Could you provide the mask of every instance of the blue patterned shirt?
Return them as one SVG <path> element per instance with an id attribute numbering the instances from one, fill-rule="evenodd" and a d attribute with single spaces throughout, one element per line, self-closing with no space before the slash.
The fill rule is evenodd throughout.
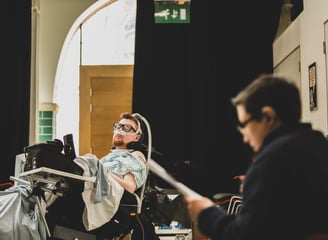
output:
<path id="1" fill-rule="evenodd" d="M 141 187 L 145 182 L 147 177 L 146 166 L 144 160 L 137 155 L 132 153 L 130 150 L 122 149 L 111 150 L 111 152 L 105 156 L 100 159 L 104 167 L 107 171 L 112 173 L 118 176 L 124 178 L 122 177 L 128 173 L 133 174 L 137 184 L 137 188 Z"/>

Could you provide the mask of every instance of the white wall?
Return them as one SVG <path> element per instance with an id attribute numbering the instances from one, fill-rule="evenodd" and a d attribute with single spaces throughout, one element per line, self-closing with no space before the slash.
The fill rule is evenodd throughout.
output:
<path id="1" fill-rule="evenodd" d="M 39 27 L 38 58 L 38 63 L 39 92 L 39 103 L 51 103 L 53 99 L 53 89 L 57 65 L 60 53 L 66 36 L 71 26 L 78 16 L 88 7 L 98 0 L 40 0 L 40 15 L 39 19 L 40 23 Z"/>
<path id="2" fill-rule="evenodd" d="M 328 133 L 327 118 L 327 88 L 325 55 L 323 51 L 324 37 L 324 24 L 328 17 L 328 0 L 303 0 L 304 10 L 294 21 L 282 35 L 273 42 L 273 57 L 274 69 L 287 60 L 289 56 L 295 49 L 299 48 L 300 58 L 299 68 L 300 70 L 300 88 L 303 107 L 302 108 L 302 120 L 306 122 L 311 122 L 314 128 L 322 131 L 326 134 Z M 309 99 L 309 87 L 308 68 L 315 61 L 317 68 L 317 100 L 318 108 L 312 111 L 310 110 Z M 290 74 L 287 69 L 295 69 L 295 66 L 291 66 L 291 64 L 299 64 L 292 61 L 292 63 L 288 63 L 290 68 L 285 66 L 282 71 L 280 67 L 279 74 L 291 75 Z"/>

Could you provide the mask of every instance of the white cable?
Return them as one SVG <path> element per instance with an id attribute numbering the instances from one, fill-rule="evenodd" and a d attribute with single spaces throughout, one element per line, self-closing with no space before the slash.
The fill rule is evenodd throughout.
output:
<path id="1" fill-rule="evenodd" d="M 148 146 L 147 155 L 146 168 L 146 172 L 148 178 L 149 168 L 149 163 L 151 158 L 152 144 L 152 138 L 150 125 L 146 118 L 141 115 L 142 114 L 137 113 L 133 113 L 132 115 L 141 120 L 142 120 L 146 127 L 147 132 L 148 136 Z M 140 195 L 141 197 L 141 203 L 139 207 L 138 205 L 138 213 L 141 213 L 142 204 L 144 196 L 145 186 L 146 188 L 146 183 L 142 186 Z"/>

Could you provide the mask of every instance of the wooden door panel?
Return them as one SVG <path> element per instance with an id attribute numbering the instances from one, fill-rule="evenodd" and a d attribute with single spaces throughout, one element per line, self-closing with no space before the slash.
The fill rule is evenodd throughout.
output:
<path id="1" fill-rule="evenodd" d="M 93 85 L 93 90 L 98 91 L 112 91 L 114 87 L 114 89 L 119 89 L 121 86 L 121 88 L 124 92 L 125 88 L 123 88 L 127 86 L 129 87 L 131 83 L 130 80 L 131 80 L 130 77 L 124 77 L 116 76 L 114 77 L 106 77 L 108 78 L 100 77 L 96 77 L 95 80 L 92 85 Z M 111 81 L 111 85 L 108 85 L 105 83 L 109 81 Z"/>
<path id="2" fill-rule="evenodd" d="M 96 135 L 93 140 L 93 152 L 99 157 L 106 155 L 110 150 L 112 146 L 111 143 L 112 143 L 108 136 L 106 135 Z"/>
<path id="3" fill-rule="evenodd" d="M 80 71 L 80 130 L 79 147 L 81 155 L 91 152 L 99 157 L 101 157 L 108 153 L 111 147 L 113 129 L 112 128 L 113 122 L 118 120 L 119 116 L 122 112 L 132 112 L 132 98 L 133 76 L 133 65 L 112 65 L 110 66 L 81 66 Z"/>

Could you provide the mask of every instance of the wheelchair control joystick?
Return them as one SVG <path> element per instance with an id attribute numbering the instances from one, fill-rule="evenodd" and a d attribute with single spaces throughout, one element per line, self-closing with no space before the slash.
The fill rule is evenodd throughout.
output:
<path id="1" fill-rule="evenodd" d="M 66 157 L 70 160 L 72 160 L 76 158 L 75 147 L 74 148 L 73 136 L 72 134 L 68 134 L 63 137 L 64 143 L 64 153 Z"/>

